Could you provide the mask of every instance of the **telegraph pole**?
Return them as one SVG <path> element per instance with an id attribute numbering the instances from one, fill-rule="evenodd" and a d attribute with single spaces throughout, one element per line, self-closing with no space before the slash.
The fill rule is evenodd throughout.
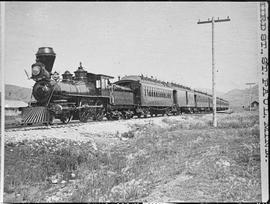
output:
<path id="1" fill-rule="evenodd" d="M 197 24 L 202 24 L 211 23 L 212 25 L 212 87 L 213 105 L 213 126 L 216 127 L 217 127 L 216 112 L 216 94 L 215 85 L 216 87 L 215 77 L 216 69 L 215 69 L 214 46 L 214 24 L 218 22 L 223 22 L 230 21 L 229 17 L 228 15 L 227 19 L 219 19 L 219 17 L 216 21 L 213 16 L 211 20 L 209 19 L 206 21 L 198 21 Z"/>
<path id="2" fill-rule="evenodd" d="M 249 93 L 250 97 L 248 98 L 250 99 L 249 106 L 249 111 L 251 111 L 251 104 L 252 100 L 251 91 L 251 86 L 257 83 L 246 83 L 246 85 L 249 85 L 249 90 L 250 88 Z"/>

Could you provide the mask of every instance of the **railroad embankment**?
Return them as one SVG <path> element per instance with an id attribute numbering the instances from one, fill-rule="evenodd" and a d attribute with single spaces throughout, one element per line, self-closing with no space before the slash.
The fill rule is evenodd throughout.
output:
<path id="1" fill-rule="evenodd" d="M 211 115 L 187 115 L 116 121 L 111 121 L 56 128 L 47 128 L 31 130 L 6 132 L 5 159 L 5 186 L 4 201 L 9 202 L 102 202 L 133 201 L 151 202 L 184 201 L 248 201 L 259 202 L 261 197 L 260 178 L 259 123 L 259 117 L 257 112 L 243 112 L 228 114 L 218 114 L 218 128 L 211 127 Z"/>

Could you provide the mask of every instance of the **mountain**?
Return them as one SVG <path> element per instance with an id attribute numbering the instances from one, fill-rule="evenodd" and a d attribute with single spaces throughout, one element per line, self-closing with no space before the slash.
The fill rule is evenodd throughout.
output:
<path id="1" fill-rule="evenodd" d="M 243 106 L 247 107 L 250 103 L 250 95 L 251 97 L 251 102 L 256 100 L 257 101 L 259 102 L 259 92 L 258 85 L 252 86 L 254 87 L 243 89 L 234 89 L 228 92 L 221 96 L 223 98 L 229 101 L 230 102 L 230 106 L 237 107 Z"/>
<path id="2" fill-rule="evenodd" d="M 195 88 L 195 90 L 199 90 L 200 91 L 205 92 L 212 95 L 212 89 L 202 88 Z M 224 92 L 216 91 L 217 98 L 218 97 L 222 97 L 225 93 Z"/>
<path id="3" fill-rule="evenodd" d="M 26 103 L 30 101 L 31 99 L 32 89 L 28 88 L 26 88 L 14 85 L 6 84 L 5 85 L 5 99 L 10 100 L 18 100 L 26 102 Z"/>

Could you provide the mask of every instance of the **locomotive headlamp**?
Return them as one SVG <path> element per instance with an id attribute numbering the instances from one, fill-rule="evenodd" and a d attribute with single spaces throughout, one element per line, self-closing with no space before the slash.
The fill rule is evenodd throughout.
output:
<path id="1" fill-rule="evenodd" d="M 32 75 L 36 76 L 37 75 L 41 72 L 41 67 L 37 65 L 36 65 L 32 67 Z"/>
<path id="2" fill-rule="evenodd" d="M 31 78 L 36 81 L 39 81 L 43 79 L 50 79 L 50 73 L 45 69 L 45 65 L 39 62 L 35 62 L 37 63 L 32 64 L 31 68 L 32 70 L 32 76 Z"/>

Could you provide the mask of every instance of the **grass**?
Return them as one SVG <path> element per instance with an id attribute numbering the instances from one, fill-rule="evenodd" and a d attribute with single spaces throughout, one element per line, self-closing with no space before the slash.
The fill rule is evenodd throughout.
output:
<path id="1" fill-rule="evenodd" d="M 217 128 L 212 128 L 210 117 L 188 116 L 180 122 L 171 118 L 164 118 L 162 122 L 169 125 L 162 127 L 151 124 L 135 125 L 133 129 L 124 135 L 130 136 L 128 140 L 117 143 L 110 148 L 105 150 L 100 147 L 95 151 L 92 147 L 91 142 L 82 143 L 56 139 L 27 141 L 14 144 L 6 144 L 5 183 L 5 192 L 12 196 L 6 196 L 4 201 L 15 202 L 38 202 L 55 201 L 90 202 L 110 202 L 155 201 L 159 201 L 154 193 L 158 192 L 176 200 L 193 201 L 248 201 L 259 202 L 261 197 L 260 188 L 260 159 L 258 113 L 247 113 L 243 112 L 229 115 L 219 115 Z M 59 184 L 52 184 L 52 178 L 58 178 Z M 184 177 L 189 179 L 176 183 L 175 180 Z M 76 180 L 72 183 L 71 173 L 76 174 Z M 60 184 L 64 180 L 68 183 Z M 168 200 L 159 200 L 163 203 Z"/>

